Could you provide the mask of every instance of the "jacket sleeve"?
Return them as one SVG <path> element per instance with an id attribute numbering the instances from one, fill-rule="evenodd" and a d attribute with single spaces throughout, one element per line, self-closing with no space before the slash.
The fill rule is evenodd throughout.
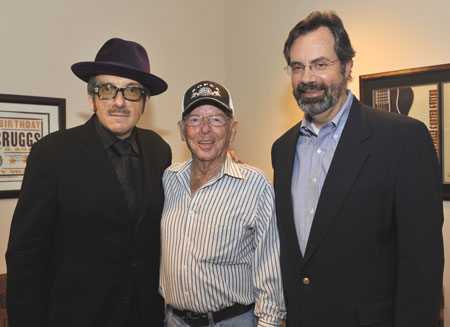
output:
<path id="1" fill-rule="evenodd" d="M 42 140 L 33 145 L 28 158 L 22 185 L 17 205 L 13 216 L 6 256 L 7 270 L 7 309 L 10 325 L 15 327 L 36 326 L 47 326 L 48 288 L 47 282 L 49 277 L 50 253 L 50 247 L 52 236 L 52 230 L 57 213 L 57 183 L 51 155 L 52 151 Z"/>
<path id="2" fill-rule="evenodd" d="M 395 326 L 437 326 L 442 288 L 442 279 L 444 260 L 442 230 L 443 218 L 441 174 L 432 140 L 426 127 L 422 124 L 418 124 L 411 129 L 412 136 L 403 148 L 396 181 L 395 212 L 397 227 L 397 263 L 395 317 Z"/>

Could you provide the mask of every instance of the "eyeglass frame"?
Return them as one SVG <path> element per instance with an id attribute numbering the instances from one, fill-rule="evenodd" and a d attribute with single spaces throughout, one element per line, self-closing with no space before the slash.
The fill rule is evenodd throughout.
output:
<path id="1" fill-rule="evenodd" d="M 198 127 L 203 125 L 203 122 L 205 118 L 207 118 L 210 125 L 216 127 L 222 127 L 226 125 L 227 123 L 231 118 L 226 116 L 218 115 L 203 116 L 199 115 L 188 115 L 183 118 L 183 120 L 184 124 L 189 127 Z M 224 124 L 220 125 L 215 125 L 211 122 L 211 118 L 214 117 L 221 117 L 225 119 L 225 120 Z M 185 121 L 190 117 L 199 117 L 200 119 L 199 124 L 197 125 L 190 125 Z"/>
<path id="2" fill-rule="evenodd" d="M 339 62 L 339 58 L 335 58 L 337 59 L 328 62 L 321 59 L 315 61 L 311 64 L 307 65 L 297 62 L 289 64 L 283 68 L 289 76 L 297 75 L 305 73 L 306 67 L 309 67 L 311 73 L 316 74 L 321 73 L 319 72 L 325 71 L 331 66 L 338 62 Z M 300 65 L 304 68 L 297 71 L 294 71 L 292 65 Z M 324 65 L 324 67 L 320 69 L 317 70 L 318 65 Z"/>
<path id="3" fill-rule="evenodd" d="M 136 102 L 141 100 L 142 97 L 147 95 L 147 94 L 146 90 L 142 87 L 138 86 L 128 86 L 121 88 L 109 83 L 103 83 L 105 84 L 101 84 L 95 85 L 93 89 L 92 88 L 93 93 L 97 94 L 98 98 L 104 100 L 111 100 L 115 99 L 115 98 L 119 92 L 121 92 L 124 99 L 128 101 Z M 103 86 L 110 86 L 116 90 L 116 91 L 115 95 L 111 98 L 105 98 L 99 95 L 99 88 Z M 130 88 L 141 89 L 141 94 L 139 98 L 135 100 L 129 99 L 126 97 L 124 91 Z"/>

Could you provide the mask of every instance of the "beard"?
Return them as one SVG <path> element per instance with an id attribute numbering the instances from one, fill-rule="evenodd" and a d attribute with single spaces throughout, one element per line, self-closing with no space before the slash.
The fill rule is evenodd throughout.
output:
<path id="1" fill-rule="evenodd" d="M 307 115 L 312 116 L 320 114 L 328 110 L 335 105 L 346 91 L 347 85 L 346 79 L 343 76 L 340 82 L 328 85 L 324 83 L 316 83 L 312 82 L 307 84 L 301 83 L 294 89 L 293 93 L 296 100 L 302 111 Z M 324 90 L 323 94 L 319 96 L 310 98 L 302 98 L 303 94 L 308 91 L 313 91 L 316 90 Z"/>

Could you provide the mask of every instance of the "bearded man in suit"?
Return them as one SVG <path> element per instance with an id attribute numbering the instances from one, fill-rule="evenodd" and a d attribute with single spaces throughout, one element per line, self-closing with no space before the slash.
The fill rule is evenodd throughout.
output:
<path id="1" fill-rule="evenodd" d="M 431 137 L 425 125 L 411 118 L 370 108 L 360 103 L 347 88 L 355 53 L 340 18 L 333 12 L 313 12 L 292 29 L 285 44 L 284 52 L 292 82 L 294 97 L 305 114 L 303 119 L 275 142 L 272 149 L 277 215 L 281 246 L 281 264 L 287 311 L 287 327 L 329 327 L 384 326 L 433 327 L 437 325 L 442 284 L 443 262 L 441 172 Z"/>
<path id="2" fill-rule="evenodd" d="M 163 326 L 164 305 L 158 291 L 160 248 L 159 225 L 164 200 L 161 178 L 163 171 L 171 163 L 171 151 L 167 143 L 155 132 L 135 127 L 148 105 L 150 97 L 164 92 L 168 86 L 162 79 L 150 73 L 150 63 L 145 49 L 135 42 L 112 38 L 102 46 L 93 62 L 82 62 L 72 65 L 72 72 L 88 84 L 88 100 L 94 114 L 84 125 L 50 134 L 33 145 L 28 160 L 19 199 L 13 217 L 7 253 L 7 307 L 10 325 L 16 327 L 34 326 L 81 327 Z"/>

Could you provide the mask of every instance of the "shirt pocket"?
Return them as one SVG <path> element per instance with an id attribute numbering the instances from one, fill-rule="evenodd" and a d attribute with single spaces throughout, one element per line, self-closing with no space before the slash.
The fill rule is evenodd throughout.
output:
<path id="1" fill-rule="evenodd" d="M 210 263 L 226 265 L 236 263 L 240 252 L 240 244 L 242 228 L 239 224 L 233 225 L 213 225 L 208 232 L 198 240 L 199 246 L 199 250 L 201 251 L 200 260 L 207 263 Z"/>

